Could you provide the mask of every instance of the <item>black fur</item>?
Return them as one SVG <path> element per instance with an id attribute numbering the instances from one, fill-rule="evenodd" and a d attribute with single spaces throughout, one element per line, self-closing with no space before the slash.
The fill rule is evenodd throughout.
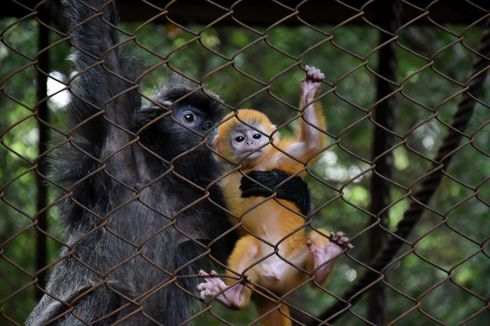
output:
<path id="1" fill-rule="evenodd" d="M 221 119 L 220 99 L 177 76 L 172 76 L 157 95 L 152 106 L 142 108 L 139 94 L 134 60 L 119 52 L 114 2 L 107 0 L 63 0 L 71 27 L 71 42 L 74 48 L 74 63 L 78 73 L 71 85 L 73 100 L 68 111 L 71 133 L 62 153 L 52 159 L 54 178 L 64 187 L 66 199 L 61 208 L 61 215 L 66 228 L 67 238 L 59 260 L 54 266 L 43 297 L 27 320 L 26 325 L 80 325 L 85 324 L 108 325 L 117 321 L 119 325 L 145 325 L 149 324 L 178 325 L 189 317 L 190 309 L 198 280 L 194 276 L 200 268 L 205 268 L 209 251 L 207 245 L 211 240 L 217 249 L 212 254 L 221 260 L 225 259 L 232 245 L 216 242 L 229 227 L 228 219 L 220 206 L 224 206 L 221 191 L 215 187 L 209 188 L 210 201 L 206 189 L 220 174 L 220 169 L 207 147 L 204 136 L 210 123 L 215 124 Z M 182 113 L 190 111 L 199 118 L 199 123 L 190 127 L 182 118 Z M 273 173 L 271 183 L 278 184 L 283 178 Z M 289 188 L 297 195 L 297 186 Z"/>
<path id="2" fill-rule="evenodd" d="M 68 111 L 73 139 L 53 161 L 53 169 L 58 182 L 65 187 L 68 198 L 62 206 L 62 215 L 68 236 L 59 261 L 54 267 L 44 296 L 29 317 L 26 325 L 41 325 L 51 321 L 59 325 L 74 325 L 92 323 L 103 325 L 118 321 L 122 324 L 141 325 L 151 324 L 176 325 L 188 318 L 192 298 L 182 288 L 193 293 L 197 279 L 185 277 L 195 275 L 200 267 L 205 269 L 203 256 L 207 253 L 206 243 L 220 236 L 229 226 L 225 212 L 206 199 L 206 188 L 219 174 L 219 168 L 204 140 L 206 122 L 217 123 L 222 115 L 218 97 L 207 94 L 178 76 L 171 77 L 155 99 L 156 107 L 141 109 L 141 99 L 137 92 L 136 73 L 126 67 L 134 66 L 132 60 L 119 53 L 115 29 L 109 24 L 117 24 L 114 4 L 107 0 L 91 0 L 81 1 L 65 0 L 64 4 L 73 27 L 71 32 L 75 66 L 79 74 L 72 83 L 73 102 Z M 174 117 L 183 107 L 202 115 L 202 123 L 190 128 Z M 210 193 L 214 202 L 223 204 L 220 191 L 212 187 Z M 103 16 L 94 16 L 99 10 L 103 12 Z M 129 315 L 142 306 L 142 311 Z M 173 105 L 158 104 L 173 101 Z M 86 23 L 79 23 L 92 16 Z"/>
<path id="3" fill-rule="evenodd" d="M 301 178 L 297 176 L 290 178 L 290 175 L 279 169 L 274 169 L 269 172 L 255 171 L 249 172 L 246 177 L 242 177 L 240 188 L 242 191 L 242 197 L 261 196 L 269 197 L 276 191 L 276 198 L 287 200 L 295 203 L 298 207 L 303 215 L 307 216 L 311 210 L 311 205 L 310 194 L 307 185 Z"/>

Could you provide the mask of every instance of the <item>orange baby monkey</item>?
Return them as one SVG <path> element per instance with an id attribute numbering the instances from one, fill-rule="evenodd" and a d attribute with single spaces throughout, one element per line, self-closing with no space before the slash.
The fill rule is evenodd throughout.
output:
<path id="1" fill-rule="evenodd" d="M 314 162 L 324 148 L 326 140 L 324 132 L 326 125 L 321 107 L 313 102 L 325 75 L 318 68 L 306 66 L 306 77 L 300 84 L 300 107 L 301 113 L 299 137 L 281 140 L 275 127 L 263 113 L 246 109 L 227 115 L 218 129 L 214 144 L 216 152 L 227 162 L 239 162 L 241 171 L 235 171 L 223 178 L 220 184 L 222 188 L 227 206 L 233 214 L 231 220 L 235 225 L 239 223 L 241 236 L 228 259 L 227 283 L 223 282 L 213 270 L 210 274 L 203 271 L 199 272 L 205 279 L 198 287 L 202 298 L 214 297 L 229 308 L 240 309 L 248 305 L 253 291 L 259 313 L 264 315 L 262 325 L 291 325 L 288 307 L 283 304 L 278 304 L 266 297 L 280 296 L 295 288 L 312 275 L 317 283 L 323 283 L 329 275 L 336 260 L 343 250 L 340 246 L 349 247 L 348 240 L 343 233 L 339 232 L 332 236 L 336 243 L 329 241 L 329 233 L 325 230 L 305 232 L 303 217 L 295 212 L 299 208 L 289 201 L 274 199 L 265 200 L 261 197 L 242 198 L 239 186 L 243 174 L 252 171 L 269 171 L 275 169 L 283 170 L 291 174 L 301 173 L 306 166 Z M 241 280 L 235 280 L 241 275 Z"/>

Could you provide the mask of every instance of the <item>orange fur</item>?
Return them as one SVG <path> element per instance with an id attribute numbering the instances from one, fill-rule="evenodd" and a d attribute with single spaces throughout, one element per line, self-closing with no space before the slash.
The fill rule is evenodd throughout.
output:
<path id="1" fill-rule="evenodd" d="M 233 224 L 240 224 L 241 236 L 228 260 L 227 283 L 230 288 L 243 287 L 235 291 L 242 300 L 234 308 L 241 308 L 248 305 L 252 292 L 260 292 L 260 288 L 264 288 L 280 296 L 295 288 L 310 276 L 305 272 L 314 273 L 313 257 L 307 245 L 308 242 L 322 248 L 328 245 L 328 231 L 322 230 L 323 235 L 315 231 L 305 234 L 304 219 L 299 213 L 296 205 L 288 201 L 258 197 L 242 198 L 239 186 L 243 174 L 253 170 L 268 171 L 277 168 L 292 174 L 299 174 L 316 161 L 324 148 L 326 141 L 325 131 L 326 123 L 320 105 L 307 103 L 302 99 L 300 106 L 301 112 L 299 136 L 281 140 L 277 131 L 266 115 L 258 111 L 247 109 L 242 109 L 227 115 L 217 129 L 217 136 L 214 141 L 214 147 L 219 157 L 233 166 L 240 163 L 240 170 L 227 175 L 220 182 L 227 206 L 234 215 L 230 217 Z M 264 153 L 259 159 L 239 161 L 237 155 L 231 145 L 231 134 L 237 127 L 246 125 L 269 137 L 269 142 L 264 145 Z M 291 325 L 287 306 L 281 302 L 276 303 L 259 295 L 262 299 L 256 300 L 259 312 L 268 315 L 262 319 L 262 325 Z M 247 276 L 248 281 L 246 286 L 238 284 L 233 279 L 243 275 Z"/>

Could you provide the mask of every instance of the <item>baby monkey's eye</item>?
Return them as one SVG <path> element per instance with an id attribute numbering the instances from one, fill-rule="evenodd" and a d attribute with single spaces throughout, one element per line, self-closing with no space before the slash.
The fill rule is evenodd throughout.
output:
<path id="1" fill-rule="evenodd" d="M 254 134 L 253 137 L 255 139 L 259 139 L 263 136 L 260 134 Z"/>
<path id="2" fill-rule="evenodd" d="M 244 141 L 244 137 L 242 136 L 239 136 L 235 137 L 235 139 L 236 142 L 240 142 Z"/>

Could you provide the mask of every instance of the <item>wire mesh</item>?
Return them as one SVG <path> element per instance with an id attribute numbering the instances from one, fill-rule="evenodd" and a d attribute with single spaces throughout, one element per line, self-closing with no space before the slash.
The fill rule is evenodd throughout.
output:
<path id="1" fill-rule="evenodd" d="M 169 321 L 176 324 L 215 325 L 254 324 L 285 305 L 292 311 L 287 319 L 302 325 L 353 324 L 461 324 L 484 325 L 490 323 L 488 275 L 490 271 L 488 209 L 490 198 L 489 175 L 489 90 L 490 8 L 486 2 L 461 1 L 456 8 L 442 1 L 336 1 L 333 6 L 314 1 L 159 1 L 118 2 L 122 21 L 116 25 L 105 19 L 103 25 L 120 39 L 103 53 L 138 58 L 132 64 L 143 67 L 131 77 L 98 56 L 100 50 L 74 44 L 72 31 L 100 21 L 111 2 L 96 8 L 102 1 L 79 1 L 91 14 L 71 27 L 57 1 L 9 1 L 0 22 L 0 104 L 2 108 L 0 123 L 0 277 L 0 324 L 22 324 L 43 295 L 60 304 L 59 312 L 42 323 L 70 321 L 82 324 L 164 324 L 170 309 L 156 304 L 156 311 L 150 309 L 162 291 L 170 291 L 176 298 L 171 304 L 193 307 L 183 320 Z M 275 250 L 254 264 L 279 256 L 284 266 L 308 273 L 303 267 L 278 255 L 278 245 L 299 230 L 345 231 L 355 248 L 343 251 L 327 283 L 319 284 L 310 273 L 292 289 L 280 294 L 247 281 L 247 275 L 236 273 L 236 279 L 279 304 L 260 314 L 252 306 L 237 312 L 224 307 L 215 299 L 201 299 L 195 283 L 204 280 L 193 267 L 212 262 L 220 274 L 229 268 L 215 250 L 232 251 L 226 236 L 239 232 L 251 235 L 240 220 L 232 226 L 214 225 L 212 220 L 197 231 L 183 227 L 179 220 L 194 213 L 207 217 L 217 212 L 233 215 L 230 208 L 213 197 L 213 188 L 234 171 L 240 171 L 240 164 L 224 165 L 221 175 L 203 184 L 194 174 L 205 173 L 206 162 L 193 161 L 193 154 L 215 149 L 207 142 L 211 136 L 188 129 L 199 140 L 181 152 L 164 157 L 145 140 L 147 130 L 170 117 L 173 127 L 187 128 L 167 110 L 135 131 L 125 117 L 117 114 L 117 104 L 124 107 L 136 92 L 143 100 L 142 107 L 163 106 L 154 96 L 171 72 L 182 76 L 198 85 L 175 101 L 174 105 L 204 91 L 212 102 L 218 100 L 208 90 L 220 95 L 220 103 L 226 113 L 250 107 L 268 114 L 283 138 L 294 134 L 302 113 L 297 104 L 306 64 L 318 66 L 327 76 L 315 101 L 322 104 L 329 127 L 320 131 L 328 137 L 328 143 L 318 154 L 318 163 L 304 162 L 304 168 L 288 177 L 300 176 L 307 182 L 313 204 L 309 213 L 296 212 L 305 222 L 276 243 L 254 236 Z M 62 293 L 46 284 L 48 276 L 67 260 L 95 276 L 75 293 Z M 92 125 L 111 128 L 111 151 L 103 153 L 76 138 Z M 124 177 L 119 171 L 139 171 L 137 166 L 122 166 L 135 148 L 163 164 L 146 175 Z M 73 92 L 73 83 L 96 70 L 114 85 L 94 85 L 83 94 Z M 80 116 L 74 126 L 68 125 L 65 110 L 77 99 L 94 108 L 92 115 Z M 67 59 L 71 47 L 94 58 L 92 64 L 75 72 Z M 174 256 L 168 239 L 177 240 L 184 248 L 172 269 L 161 265 L 158 255 Z M 61 171 L 54 168 L 68 147 L 84 160 Z M 60 181 L 67 174 L 76 174 L 83 162 L 91 162 L 91 170 L 69 185 Z M 82 250 L 113 263 L 104 271 L 78 254 Z M 166 190 L 157 206 L 147 199 L 171 178 L 175 184 Z M 121 286 L 117 278 L 131 270 L 143 271 L 133 284 Z M 158 224 L 148 229 L 135 206 L 159 217 Z M 251 210 L 278 196 L 279 189 L 271 189 Z M 97 237 L 106 233 L 119 244 L 112 249 Z M 138 288 L 148 276 L 153 282 L 133 296 L 129 287 Z M 219 235 L 207 242 L 203 237 L 214 228 Z M 187 198 L 180 206 L 171 202 L 180 195 Z M 107 96 L 103 106 L 95 105 L 98 96 Z M 101 175 L 110 183 L 90 183 Z M 87 221 L 68 221 L 73 216 L 83 216 Z M 102 307 L 94 315 L 87 305 Z M 202 213 L 202 207 L 212 207 L 212 213 Z M 132 249 L 118 253 L 118 246 Z M 60 277 L 68 283 L 80 280 Z M 318 10 L 333 7 L 337 11 Z M 156 142 L 169 143 L 163 137 Z"/>

